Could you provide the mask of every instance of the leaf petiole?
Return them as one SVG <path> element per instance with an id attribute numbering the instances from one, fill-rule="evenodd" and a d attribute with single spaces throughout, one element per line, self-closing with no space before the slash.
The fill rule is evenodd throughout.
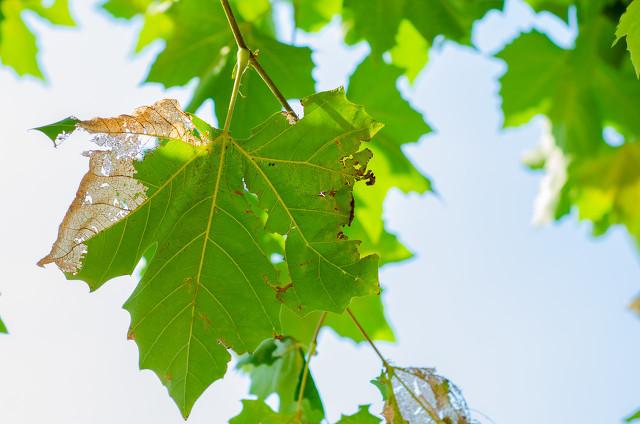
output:
<path id="1" fill-rule="evenodd" d="M 235 105 L 240 85 L 241 79 L 249 64 L 249 59 L 251 55 L 250 51 L 246 48 L 239 47 L 237 54 L 237 61 L 234 76 L 234 83 L 231 95 L 229 106 L 224 125 L 223 133 L 228 134 Z"/>

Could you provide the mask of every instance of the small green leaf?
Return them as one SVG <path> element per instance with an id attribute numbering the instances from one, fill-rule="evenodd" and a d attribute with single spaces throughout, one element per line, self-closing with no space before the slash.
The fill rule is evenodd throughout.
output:
<path id="1" fill-rule="evenodd" d="M 37 130 L 43 133 L 53 142 L 55 146 L 59 145 L 64 138 L 66 136 L 72 133 L 76 130 L 77 126 L 80 121 L 76 118 L 72 117 L 69 117 L 54 123 L 47 125 L 39 127 L 34 128 L 34 130 Z"/>
<path id="2" fill-rule="evenodd" d="M 279 405 L 278 412 L 283 413 L 295 413 L 299 394 L 301 378 L 305 367 L 305 354 L 302 345 L 291 338 L 286 338 L 282 340 L 267 340 L 252 354 L 246 355 L 238 361 L 237 367 L 250 375 L 251 379 L 250 393 L 257 396 L 261 400 L 265 400 L 272 394 L 277 394 L 279 398 Z M 324 415 L 324 408 L 312 376 L 309 373 L 303 396 L 308 403 L 309 408 L 322 419 Z"/>
<path id="3" fill-rule="evenodd" d="M 263 400 L 242 400 L 243 407 L 241 413 L 230 420 L 229 424 L 288 424 L 297 423 L 314 424 L 319 423 L 323 418 L 308 413 L 307 409 L 306 400 L 302 406 L 302 417 L 298 417 L 295 413 L 280 413 L 273 411 Z"/>
<path id="4" fill-rule="evenodd" d="M 309 32 L 316 32 L 323 28 L 326 24 L 330 22 L 332 18 L 342 10 L 342 0 L 325 0 L 321 1 L 313 0 L 290 0 L 293 4 L 295 25 L 302 30 Z"/>
<path id="5" fill-rule="evenodd" d="M 103 9 L 116 18 L 130 19 L 139 14 L 143 14 L 154 1 L 155 0 L 107 0 L 102 6 Z"/>
<path id="6" fill-rule="evenodd" d="M 1 319 L 0 320 L 0 333 L 4 333 L 4 334 L 8 333 L 7 329 L 5 325 Z"/>
<path id="7" fill-rule="evenodd" d="M 367 40 L 375 54 L 380 54 L 388 50 L 394 46 L 396 34 L 404 13 L 405 0 L 396 0 L 392 1 L 384 0 L 344 0 L 344 12 L 348 17 L 348 21 L 353 23 L 347 38 L 355 42 L 363 38 Z"/>
<path id="8" fill-rule="evenodd" d="M 373 415 L 369 412 L 370 405 L 360 405 L 357 413 L 349 416 L 342 415 L 340 419 L 336 424 L 376 424 L 381 422 L 380 418 Z"/>
<path id="9" fill-rule="evenodd" d="M 627 48 L 631 55 L 632 62 L 636 71 L 636 76 L 640 79 L 640 0 L 633 0 L 628 6 L 626 11 L 621 17 L 615 34 L 617 38 L 614 43 L 618 42 L 621 38 L 626 37 Z"/>
<path id="10" fill-rule="evenodd" d="M 390 51 L 392 64 L 404 69 L 407 77 L 412 84 L 420 72 L 427 63 L 429 54 L 429 43 L 415 28 L 409 20 L 404 19 L 400 24 L 396 39 L 396 44 Z"/>
<path id="11" fill-rule="evenodd" d="M 502 0 L 413 0 L 406 3 L 405 17 L 409 19 L 426 40 L 430 43 L 437 35 L 442 35 L 447 38 L 462 43 L 469 43 L 474 22 L 482 18 L 489 10 L 501 8 L 503 4 Z"/>
<path id="12" fill-rule="evenodd" d="M 639 410 L 634 413 L 626 418 L 625 417 L 625 422 L 629 423 L 630 422 L 635 422 L 640 420 L 640 410 Z"/>

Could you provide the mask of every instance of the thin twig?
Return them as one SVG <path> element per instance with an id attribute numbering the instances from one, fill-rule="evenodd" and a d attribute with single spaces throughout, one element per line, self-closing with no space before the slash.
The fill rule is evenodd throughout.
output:
<path id="1" fill-rule="evenodd" d="M 392 368 L 388 362 L 378 349 L 377 347 L 362 326 L 356 318 L 350 308 L 347 308 L 346 310 L 351 319 L 358 328 L 360 332 L 375 352 L 382 362 L 386 369 Z"/>
<path id="2" fill-rule="evenodd" d="M 307 358 L 305 363 L 301 382 L 298 394 L 296 412 L 297 410 L 297 416 L 300 417 L 302 413 L 302 403 L 304 395 L 304 391 L 307 383 L 309 372 L 310 361 L 315 353 L 317 345 L 317 341 L 318 335 L 327 316 L 327 312 L 325 310 L 321 315 L 319 319 L 313 334 L 308 350 Z"/>
<path id="3" fill-rule="evenodd" d="M 234 15 L 229 3 L 228 0 L 220 0 L 224 10 L 231 29 L 233 33 L 238 48 L 248 49 L 244 39 Z"/>
<path id="4" fill-rule="evenodd" d="M 272 93 L 291 117 L 296 121 L 299 119 L 297 115 L 276 85 L 258 61 L 256 53 L 250 50 L 247 45 L 231 8 L 228 0 L 220 0 L 234 37 L 234 38 L 239 49 L 245 49 L 250 52 L 249 61 L 250 63 L 260 76 Z"/>
<path id="5" fill-rule="evenodd" d="M 273 94 L 291 117 L 296 121 L 299 119 L 297 115 L 288 102 L 284 96 L 280 91 L 276 85 L 263 68 L 258 61 L 256 55 L 252 53 L 250 59 L 251 64 L 269 88 Z"/>
<path id="6" fill-rule="evenodd" d="M 444 421 L 439 418 L 436 412 L 434 412 L 432 408 L 425 404 L 409 387 L 400 377 L 395 371 L 395 368 L 391 365 L 389 363 L 379 350 L 375 344 L 354 315 L 350 308 L 347 308 L 346 311 L 363 336 L 372 348 L 381 361 L 391 381 L 395 377 L 398 381 L 409 393 L 412 398 L 423 408 L 436 424 L 445 424 Z"/>

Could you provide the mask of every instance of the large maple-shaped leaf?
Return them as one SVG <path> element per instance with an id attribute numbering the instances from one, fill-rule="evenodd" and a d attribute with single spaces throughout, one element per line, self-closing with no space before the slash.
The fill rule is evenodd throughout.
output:
<path id="1" fill-rule="evenodd" d="M 352 220 L 354 182 L 372 177 L 366 166 L 371 153 L 359 147 L 381 127 L 359 107 L 347 101 L 341 89 L 304 98 L 305 117 L 293 126 L 283 114 L 275 114 L 244 141 L 234 139 L 181 112 L 174 101 L 164 101 L 121 117 L 79 122 L 81 128 L 98 134 L 96 141 L 112 150 L 91 152 L 91 170 L 82 181 L 78 194 L 64 219 L 54 249 L 40 263 L 57 262 L 73 279 L 82 279 L 95 289 L 113 277 L 131 273 L 144 253 L 154 250 L 142 279 L 125 306 L 132 316 L 129 336 L 140 346 L 140 366 L 156 371 L 185 416 L 208 385 L 224 374 L 229 356 L 225 347 L 241 353 L 255 349 L 261 341 L 281 332 L 278 315 L 282 301 L 301 313 L 321 309 L 342 312 L 353 297 L 377 293 L 377 256 L 359 257 L 358 241 L 345 239 L 341 230 Z M 286 235 L 285 258 L 291 282 L 281 288 L 275 268 L 257 240 L 269 231 Z M 137 163 L 141 135 L 162 138 L 161 145 Z M 267 215 L 253 213 L 256 203 Z"/>

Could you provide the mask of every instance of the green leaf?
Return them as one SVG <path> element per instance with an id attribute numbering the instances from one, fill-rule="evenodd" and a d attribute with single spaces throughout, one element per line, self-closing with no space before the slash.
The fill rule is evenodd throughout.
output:
<path id="1" fill-rule="evenodd" d="M 360 405 L 357 413 L 349 416 L 342 415 L 340 419 L 337 424 L 376 424 L 382 422 L 379 418 L 371 414 L 369 410 L 370 405 Z"/>
<path id="2" fill-rule="evenodd" d="M 622 37 L 626 37 L 627 48 L 631 55 L 632 62 L 636 71 L 636 76 L 640 79 L 640 0 L 633 0 L 629 5 L 625 13 L 621 16 L 620 21 L 615 33 L 616 37 L 615 42 L 618 42 Z"/>
<path id="3" fill-rule="evenodd" d="M 287 424 L 291 422 L 295 414 L 281 414 L 274 411 L 262 400 L 242 400 L 243 407 L 240 414 L 232 418 L 229 422 L 231 424 L 252 424 L 256 423 L 269 424 Z"/>
<path id="4" fill-rule="evenodd" d="M 70 13 L 69 8 L 69 0 L 56 0 L 48 6 L 41 5 L 43 4 L 27 2 L 28 8 L 34 11 L 43 18 L 56 25 L 65 26 L 75 26 L 75 22 Z"/>
<path id="5" fill-rule="evenodd" d="M 633 414 L 626 418 L 625 417 L 625 422 L 634 422 L 640 420 L 640 409 Z"/>
<path id="6" fill-rule="evenodd" d="M 150 5 L 154 3 L 154 0 L 107 0 L 102 6 L 103 9 L 116 18 L 130 19 L 139 14 L 143 14 Z"/>
<path id="7" fill-rule="evenodd" d="M 232 34 L 228 27 L 227 20 L 221 7 L 206 0 L 191 0 L 174 3 L 166 13 L 173 22 L 173 32 L 167 36 L 165 49 L 157 56 L 145 81 L 162 83 L 166 87 L 179 86 L 187 83 L 195 77 L 205 74 L 223 52 L 233 44 Z"/>
<path id="8" fill-rule="evenodd" d="M 276 81 L 280 90 L 293 98 L 301 98 L 314 91 L 314 82 L 311 75 L 314 66 L 311 57 L 311 49 L 304 47 L 294 47 L 279 42 L 267 36 L 255 32 L 251 38 L 247 38 L 247 42 L 258 51 L 258 59 L 271 78 Z M 243 77 L 240 91 L 241 95 L 237 101 L 231 126 L 231 131 L 238 136 L 243 137 L 249 135 L 251 130 L 281 106 L 254 69 L 250 68 Z M 225 58 L 226 64 L 221 70 L 214 66 L 210 75 L 202 79 L 196 88 L 193 98 L 187 107 L 187 111 L 195 111 L 207 98 L 212 98 L 216 105 L 215 110 L 218 121 L 224 122 L 233 86 L 232 73 L 236 61 L 232 58 Z"/>
<path id="9" fill-rule="evenodd" d="M 342 0 L 325 0 L 321 1 L 313 0 L 292 0 L 294 11 L 294 22 L 297 27 L 307 32 L 316 32 L 323 28 L 332 18 L 342 10 Z"/>
<path id="10" fill-rule="evenodd" d="M 370 242 L 364 248 L 379 252 L 384 261 L 389 262 L 389 258 L 407 257 L 393 237 L 385 234 L 384 224 L 381 219 L 383 203 L 389 190 L 395 187 L 405 192 L 414 192 L 423 193 L 431 189 L 430 181 L 418 171 L 404 154 L 401 145 L 417 141 L 420 137 L 430 131 L 421 114 L 416 111 L 400 95 L 396 87 L 396 80 L 403 73 L 399 68 L 385 63 L 377 57 L 369 56 L 359 65 L 350 79 L 348 97 L 365 106 L 369 112 L 386 124 L 376 138 L 377 143 L 373 146 L 376 177 L 376 184 L 364 194 L 356 187 L 356 221 L 366 233 L 366 238 L 361 234 L 352 234 Z"/>
<path id="11" fill-rule="evenodd" d="M 626 143 L 619 147 L 611 148 L 596 157 L 577 160 L 570 165 L 568 178 L 565 190 L 566 194 L 579 211 L 580 218 L 592 221 L 596 232 L 602 233 L 611 226 L 620 224 L 625 225 L 631 235 L 640 240 L 640 179 L 640 143 Z"/>
<path id="12" fill-rule="evenodd" d="M 346 13 L 351 24 L 350 32 L 346 37 L 352 41 L 358 41 L 363 38 L 367 40 L 370 45 L 373 52 L 377 54 L 381 54 L 394 46 L 396 34 L 404 14 L 405 0 L 397 0 L 393 1 L 383 0 L 344 0 L 344 14 Z"/>
<path id="13" fill-rule="evenodd" d="M 250 393 L 257 396 L 261 400 L 265 400 L 272 394 L 277 394 L 279 398 L 279 405 L 278 412 L 283 413 L 295 413 L 300 389 L 300 384 L 306 363 L 303 346 L 290 337 L 283 340 L 266 340 L 253 354 L 247 355 L 239 360 L 237 367 L 250 375 L 251 379 Z M 321 419 L 324 417 L 324 408 L 312 376 L 309 373 L 305 387 L 303 397 L 311 411 Z"/>
<path id="14" fill-rule="evenodd" d="M 524 0 L 537 12 L 547 11 L 554 14 L 560 18 L 565 21 L 569 21 L 569 9 L 577 2 L 574 0 Z"/>
<path id="15" fill-rule="evenodd" d="M 115 276 L 131 274 L 145 251 L 156 249 L 137 288 L 125 304 L 132 317 L 129 335 L 140 347 L 140 367 L 155 370 L 186 417 L 198 396 L 214 381 L 224 374 L 229 356 L 225 347 L 240 353 L 254 350 L 263 340 L 280 333 L 279 314 L 281 300 L 302 314 L 318 309 L 342 312 L 353 297 L 378 293 L 377 256 L 359 257 L 357 241 L 341 239 L 342 228 L 351 222 L 353 183 L 370 177 L 365 168 L 371 152 L 360 149 L 362 141 L 369 140 L 381 127 L 359 107 L 347 101 L 342 90 L 320 93 L 304 99 L 305 117 L 293 126 L 282 114 L 275 114 L 248 139 L 235 140 L 180 112 L 175 101 L 166 100 L 117 118 L 82 121 L 80 127 L 97 134 L 96 141 L 115 150 L 92 153 L 90 170 L 63 222 L 53 251 L 39 262 L 40 266 L 54 261 L 73 279 L 85 280 L 93 290 Z M 257 240 L 265 231 L 286 234 L 285 255 L 291 284 L 279 289 L 277 272 Z M 120 151 L 129 152 L 134 134 L 170 139 L 135 165 L 134 179 L 131 159 L 122 159 Z M 257 194 L 257 205 L 269 214 L 266 221 L 252 212 Z"/>
<path id="16" fill-rule="evenodd" d="M 139 53 L 146 47 L 158 39 L 165 39 L 171 35 L 174 29 L 172 20 L 162 11 L 149 11 L 144 16 L 144 21 L 143 26 L 139 33 L 137 42 L 134 50 Z"/>
<path id="17" fill-rule="evenodd" d="M 612 124 L 625 135 L 639 134 L 640 126 L 632 111 L 640 106 L 640 87 L 634 77 L 623 68 L 617 69 L 610 65 L 609 58 L 601 54 L 601 34 L 605 34 L 612 28 L 605 20 L 599 19 L 584 25 L 574 49 L 564 50 L 556 46 L 545 36 L 536 32 L 522 35 L 502 51 L 498 56 L 507 62 L 509 68 L 501 80 L 502 86 L 501 90 L 506 126 L 519 125 L 526 122 L 537 114 L 545 114 L 550 118 L 557 145 L 566 153 L 574 155 L 588 155 L 595 154 L 606 145 L 602 137 L 604 126 Z M 621 96 L 612 97 L 612 91 Z"/>
<path id="18" fill-rule="evenodd" d="M 441 35 L 452 40 L 463 43 L 469 43 L 473 24 L 477 20 L 482 18 L 489 10 L 502 8 L 503 0 L 407 0 L 405 15 L 428 42 L 432 42 L 436 36 Z"/>
<path id="19" fill-rule="evenodd" d="M 5 325 L 1 319 L 0 320 L 0 333 L 4 333 L 4 334 L 8 333 L 7 329 Z"/>
<path id="20" fill-rule="evenodd" d="M 21 17 L 22 7 L 19 2 L 11 2 L 5 1 L 0 4 L 4 18 L 0 23 L 0 59 L 4 65 L 13 68 L 18 75 L 31 75 L 41 79 L 44 78 L 37 61 L 37 55 L 38 51 L 35 37 L 26 26 Z"/>
<path id="21" fill-rule="evenodd" d="M 264 424 L 288 424 L 301 422 L 306 423 L 319 423 L 321 419 L 316 416 L 308 415 L 306 411 L 306 406 L 303 402 L 303 408 L 302 421 L 294 414 L 278 413 L 274 411 L 262 400 L 242 400 L 243 407 L 241 413 L 230 420 L 229 424 L 253 424 L 257 423 Z"/>
<path id="22" fill-rule="evenodd" d="M 44 79 L 37 60 L 38 50 L 36 38 L 23 21 L 22 16 L 23 11 L 31 10 L 50 22 L 57 25 L 68 26 L 73 26 L 74 22 L 69 12 L 68 5 L 68 0 L 57 0 L 47 7 L 43 6 L 40 2 L 29 2 L 21 0 L 0 2 L 0 62 L 6 66 L 12 67 L 19 76 L 29 75 Z"/>
<path id="23" fill-rule="evenodd" d="M 369 336 L 376 341 L 386 341 L 391 342 L 395 341 L 395 336 L 386 319 L 382 302 L 379 295 L 355 297 L 349 306 Z M 310 342 L 316 325 L 320 317 L 320 312 L 314 312 L 302 317 L 287 309 L 282 309 L 281 317 L 283 333 L 305 343 Z M 350 339 L 358 344 L 366 341 L 346 312 L 342 314 L 329 313 L 324 323 L 325 327 L 331 328 L 338 336 Z"/>
<path id="24" fill-rule="evenodd" d="M 34 128 L 34 130 L 37 130 L 45 134 L 54 144 L 56 146 L 68 135 L 75 131 L 79 122 L 80 122 L 77 118 L 69 117 L 54 123 L 39 127 Z"/>
<path id="25" fill-rule="evenodd" d="M 391 63 L 405 70 L 405 74 L 411 83 L 413 83 L 418 74 L 426 64 L 428 60 L 429 44 L 415 28 L 408 19 L 404 19 L 400 24 L 399 30 L 396 39 L 396 44 L 391 50 Z"/>

